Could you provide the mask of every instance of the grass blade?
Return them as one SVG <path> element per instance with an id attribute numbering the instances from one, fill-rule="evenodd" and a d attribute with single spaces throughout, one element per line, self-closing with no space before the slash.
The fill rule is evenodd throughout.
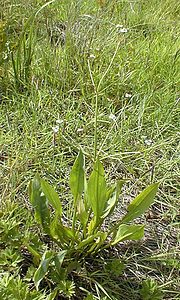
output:
<path id="1" fill-rule="evenodd" d="M 49 265 L 54 255 L 51 251 L 47 251 L 43 254 L 41 262 L 39 266 L 34 275 L 34 282 L 37 290 L 38 290 L 40 282 L 41 282 L 48 270 Z"/>

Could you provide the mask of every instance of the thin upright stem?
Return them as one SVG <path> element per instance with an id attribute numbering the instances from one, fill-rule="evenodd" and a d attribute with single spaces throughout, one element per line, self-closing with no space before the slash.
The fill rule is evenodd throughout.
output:
<path id="1" fill-rule="evenodd" d="M 98 118 L 98 96 L 101 85 L 103 81 L 110 69 L 112 65 L 118 50 L 121 41 L 119 41 L 117 45 L 116 49 L 112 58 L 110 62 L 108 67 L 102 76 L 97 87 L 96 87 L 93 76 L 89 59 L 88 60 L 88 67 L 91 80 L 94 89 L 95 99 L 95 111 L 94 132 L 94 162 L 96 161 L 97 157 L 97 136 Z"/>
<path id="2" fill-rule="evenodd" d="M 90 62 L 88 59 L 88 67 L 91 80 L 94 90 L 95 96 L 95 115 L 94 128 L 95 126 L 94 131 L 94 162 L 96 161 L 97 155 L 97 132 L 98 116 L 98 94 L 96 86 L 94 80 L 92 73 L 91 66 L 90 67 Z"/>
<path id="3" fill-rule="evenodd" d="M 97 135 L 98 119 L 98 96 L 96 93 L 95 100 L 95 123 L 94 127 L 95 125 L 94 134 L 94 162 L 96 161 L 97 155 Z"/>

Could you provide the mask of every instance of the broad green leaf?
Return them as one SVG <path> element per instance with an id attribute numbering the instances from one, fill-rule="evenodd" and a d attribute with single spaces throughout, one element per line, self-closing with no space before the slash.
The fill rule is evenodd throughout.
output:
<path id="1" fill-rule="evenodd" d="M 159 183 L 154 183 L 156 184 L 152 184 L 149 186 L 138 195 L 130 204 L 127 209 L 128 212 L 127 213 L 122 220 L 121 223 L 127 223 L 142 215 L 149 207 L 154 201 L 154 198 L 156 194 L 158 189 Z"/>
<path id="2" fill-rule="evenodd" d="M 43 255 L 39 266 L 34 275 L 34 278 L 33 278 L 37 291 L 39 287 L 39 285 L 40 283 L 46 274 L 48 270 L 49 266 L 50 263 L 54 255 L 55 254 L 50 251 L 46 251 Z"/>
<path id="3" fill-rule="evenodd" d="M 40 178 L 38 174 L 37 173 L 33 180 L 30 181 L 29 188 L 29 193 L 30 201 L 34 208 L 36 207 L 38 202 L 39 202 L 39 198 L 41 197 L 41 191 Z"/>
<path id="4" fill-rule="evenodd" d="M 87 223 L 88 223 L 91 211 L 91 205 L 88 198 L 87 191 L 87 181 L 85 176 L 84 178 L 84 192 L 83 197 L 84 201 L 85 202 L 81 201 L 78 203 L 77 204 L 77 209 L 79 216 L 78 216 L 80 221 L 83 226 L 83 232 L 85 233 L 87 229 Z"/>
<path id="5" fill-rule="evenodd" d="M 88 215 L 89 217 L 88 211 L 86 211 L 85 206 L 83 202 L 82 198 L 78 200 L 77 203 L 77 210 L 78 216 L 80 221 L 84 228 L 86 226 L 88 219 Z"/>
<path id="6" fill-rule="evenodd" d="M 64 236 L 64 231 L 62 230 L 62 226 L 61 222 L 58 217 L 58 215 L 55 215 L 55 216 L 50 225 L 50 234 L 54 240 L 57 240 L 55 241 L 62 243 L 63 245 L 65 241 Z"/>
<path id="7" fill-rule="evenodd" d="M 63 262 L 66 254 L 67 254 L 67 250 L 63 250 L 61 251 L 56 255 L 54 256 L 54 260 L 57 272 L 59 273 Z"/>
<path id="8" fill-rule="evenodd" d="M 35 210 L 35 217 L 38 223 L 40 223 L 45 231 L 45 232 L 49 234 L 50 220 L 50 213 L 48 207 L 48 203 L 45 196 L 42 193 L 41 188 L 40 179 L 39 175 L 36 175 L 35 177 L 30 183 L 29 189 L 30 193 L 30 201 Z"/>
<path id="9" fill-rule="evenodd" d="M 111 245 L 114 245 L 120 242 L 127 240 L 137 240 L 141 239 L 144 235 L 144 225 L 133 225 L 121 224 L 118 229 L 118 230 L 114 239 L 111 243 Z"/>
<path id="10" fill-rule="evenodd" d="M 76 206 L 77 199 L 80 198 L 84 189 L 84 159 L 82 151 L 80 151 L 77 158 L 76 159 L 71 171 L 70 176 L 70 180 L 69 182 L 70 188 L 74 198 L 75 204 Z"/>
<path id="11" fill-rule="evenodd" d="M 63 233 L 65 240 L 67 241 L 72 240 L 70 241 L 75 240 L 75 238 L 73 230 L 72 230 L 69 228 L 61 224 L 60 225 L 60 229 Z"/>
<path id="12" fill-rule="evenodd" d="M 54 220 L 51 222 L 50 227 L 50 233 L 53 238 L 59 242 L 63 243 L 67 243 L 68 241 L 75 240 L 75 237 L 73 232 L 70 228 L 66 227 L 62 224 L 61 220 L 59 220 L 58 216 L 55 216 Z"/>
<path id="13" fill-rule="evenodd" d="M 100 220 L 100 216 L 101 216 L 105 207 L 107 199 L 107 191 L 105 178 L 103 165 L 101 163 L 98 158 L 95 164 L 94 169 L 90 176 L 87 187 L 87 190 L 88 200 L 91 205 L 93 211 L 96 218 L 97 224 L 98 224 Z"/>
<path id="14" fill-rule="evenodd" d="M 61 203 L 59 197 L 57 193 L 54 189 L 49 183 L 42 179 L 41 180 L 41 187 L 42 191 L 47 199 L 48 199 L 49 202 L 55 210 L 57 214 L 58 213 L 61 217 L 62 213 L 62 208 Z"/>
<path id="15" fill-rule="evenodd" d="M 115 186 L 111 189 L 108 197 L 107 206 L 102 217 L 101 217 L 103 220 L 113 212 L 117 203 L 119 195 L 121 191 L 123 185 L 125 181 L 126 180 L 119 180 Z"/>

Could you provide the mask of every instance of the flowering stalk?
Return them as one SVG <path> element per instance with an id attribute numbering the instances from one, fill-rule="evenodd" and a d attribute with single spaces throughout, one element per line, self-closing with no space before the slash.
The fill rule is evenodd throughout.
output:
<path id="1" fill-rule="evenodd" d="M 112 65 L 118 50 L 121 41 L 119 41 L 117 45 L 116 49 L 108 67 L 102 76 L 97 86 L 98 87 L 96 87 L 93 76 L 90 64 L 90 60 L 88 58 L 88 67 L 91 80 L 94 89 L 95 97 L 95 118 L 94 127 L 95 125 L 94 134 L 94 162 L 96 161 L 97 157 L 97 134 L 98 116 L 98 95 L 101 85 L 103 81 L 110 69 Z"/>
<path id="2" fill-rule="evenodd" d="M 94 162 L 96 161 L 97 153 L 97 131 L 98 115 L 98 93 L 94 80 L 92 73 L 92 72 L 91 68 L 90 63 L 88 58 L 88 65 L 91 81 L 94 89 L 95 95 L 95 120 L 94 127 L 95 125 L 94 134 Z"/>

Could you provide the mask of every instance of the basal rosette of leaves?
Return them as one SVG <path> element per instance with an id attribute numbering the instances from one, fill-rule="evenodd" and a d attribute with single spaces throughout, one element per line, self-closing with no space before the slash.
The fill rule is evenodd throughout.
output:
<path id="1" fill-rule="evenodd" d="M 64 272 L 62 268 L 65 259 L 72 260 L 73 258 L 77 262 L 89 255 L 93 255 L 105 248 L 111 247 L 126 240 L 138 240 L 142 238 L 144 234 L 144 224 L 137 225 L 130 222 L 142 215 L 149 207 L 153 203 L 158 187 L 158 183 L 151 184 L 144 190 L 131 202 L 127 208 L 127 212 L 124 217 L 108 227 L 102 226 L 106 219 L 110 217 L 118 203 L 120 193 L 125 180 L 120 180 L 112 186 L 108 186 L 105 179 L 105 172 L 102 164 L 98 157 L 95 163 L 93 170 L 87 182 L 85 172 L 85 160 L 82 151 L 80 151 L 71 170 L 69 183 L 73 198 L 71 210 L 72 218 L 64 223 L 64 216 L 67 212 L 63 208 L 61 202 L 57 193 L 52 186 L 38 175 L 30 182 L 30 201 L 35 211 L 35 220 L 41 225 L 44 232 L 58 247 L 59 251 L 46 251 L 42 256 L 34 249 L 27 247 L 34 257 L 39 266 L 34 275 L 34 280 L 37 290 L 41 281 L 52 266 L 58 280 L 64 280 Z"/>

